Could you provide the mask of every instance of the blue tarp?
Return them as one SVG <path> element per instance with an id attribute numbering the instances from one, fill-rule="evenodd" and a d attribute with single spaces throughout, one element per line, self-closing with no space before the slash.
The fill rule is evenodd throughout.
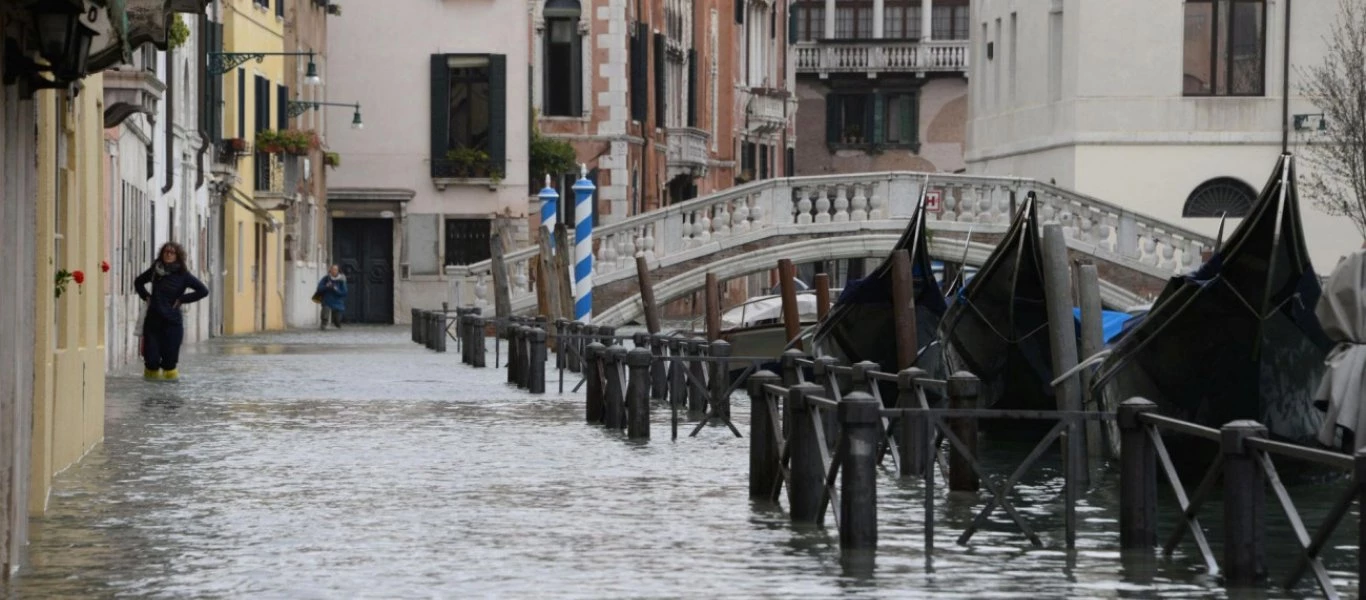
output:
<path id="1" fill-rule="evenodd" d="M 1125 323 L 1135 316 L 1125 312 L 1118 311 L 1102 310 L 1102 329 L 1104 342 L 1107 344 L 1123 331 Z M 1073 312 L 1074 318 L 1078 331 L 1078 335 L 1080 335 L 1080 327 L 1081 311 L 1079 307 L 1074 307 Z"/>

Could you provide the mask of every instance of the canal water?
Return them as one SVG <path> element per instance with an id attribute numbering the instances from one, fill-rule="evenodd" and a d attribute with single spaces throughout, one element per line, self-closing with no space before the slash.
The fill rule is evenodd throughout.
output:
<path id="1" fill-rule="evenodd" d="M 106 441 L 56 480 L 47 514 L 33 521 L 27 567 L 5 587 L 6 596 L 199 598 L 624 597 L 1132 598 L 1313 597 L 1319 593 L 1308 578 L 1290 592 L 1275 587 L 1231 596 L 1205 570 L 1198 553 L 1188 540 L 1171 560 L 1126 561 L 1117 549 L 1117 479 L 1107 474 L 1084 497 L 1077 551 L 1064 551 L 1057 457 L 1047 458 L 1019 487 L 1012 499 L 1046 542 L 1035 550 L 1001 512 L 964 547 L 954 543 L 985 497 L 951 497 L 938 487 L 936 553 L 928 559 L 923 552 L 923 507 L 919 483 L 901 484 L 885 473 L 879 484 L 880 551 L 871 573 L 841 566 L 836 529 L 793 528 L 780 510 L 752 507 L 747 497 L 747 443 L 719 426 L 670 442 L 667 411 L 655 406 L 653 441 L 642 445 L 584 423 L 581 392 L 532 397 L 506 385 L 502 369 L 473 370 L 460 364 L 458 353 L 435 354 L 409 341 L 407 327 L 352 327 L 215 340 L 188 350 L 178 383 L 145 382 L 134 372 L 109 376 Z M 1355 510 L 1326 550 L 1330 572 L 1346 595 L 1355 596 Z M 1274 581 L 1286 573 L 1297 555 L 1290 529 L 1268 497 L 1269 567 Z M 1340 485 L 1318 483 L 1291 490 L 1312 529 L 1317 526 Z M 998 447 L 984 453 L 984 462 L 1003 478 L 1028 449 Z M 1216 503 L 1205 510 L 1202 522 L 1218 548 L 1220 509 Z M 737 393 L 733 418 L 747 432 L 749 403 Z M 1164 538 L 1174 520 L 1170 503 L 1162 516 Z"/>

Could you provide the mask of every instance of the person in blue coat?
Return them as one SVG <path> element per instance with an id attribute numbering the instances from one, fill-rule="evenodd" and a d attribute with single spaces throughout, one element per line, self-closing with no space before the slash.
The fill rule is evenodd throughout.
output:
<path id="1" fill-rule="evenodd" d="M 317 292 L 321 297 L 321 320 L 320 329 L 325 329 L 330 319 L 335 328 L 340 328 L 343 314 L 345 310 L 345 299 L 348 293 L 346 277 L 340 271 L 339 266 L 334 264 L 329 268 L 329 273 L 320 280 L 317 287 Z"/>
<path id="2" fill-rule="evenodd" d="M 167 242 L 161 247 L 158 257 L 149 268 L 134 280 L 134 290 L 147 305 L 142 331 L 143 340 L 144 378 L 176 380 L 178 376 L 177 364 L 183 337 L 183 315 L 181 307 L 206 298 L 210 291 L 201 281 L 187 271 L 184 248 L 176 242 Z"/>

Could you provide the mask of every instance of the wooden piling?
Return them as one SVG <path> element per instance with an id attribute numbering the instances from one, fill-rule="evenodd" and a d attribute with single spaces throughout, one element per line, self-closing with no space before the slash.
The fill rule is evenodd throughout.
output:
<path id="1" fill-rule="evenodd" d="M 581 337 L 584 333 L 584 324 L 578 321 L 572 321 L 569 326 L 569 344 L 573 351 L 567 352 L 567 367 L 570 372 L 577 373 L 582 372 L 583 353 L 587 345 Z"/>
<path id="2" fill-rule="evenodd" d="M 606 347 L 600 343 L 594 342 L 586 345 L 583 363 L 583 370 L 586 387 L 585 391 L 586 403 L 586 423 L 591 424 L 600 424 L 604 422 L 605 416 L 605 405 L 603 375 L 601 367 L 603 358 L 606 352 Z"/>
<path id="3" fill-rule="evenodd" d="M 721 335 L 721 303 L 717 276 L 713 273 L 708 272 L 705 276 L 705 288 L 704 292 L 706 333 L 709 340 L 719 339 Z"/>
<path id="4" fill-rule="evenodd" d="M 564 318 L 555 319 L 554 328 L 553 350 L 556 358 L 555 363 L 555 368 L 561 370 L 566 369 L 568 365 L 567 358 L 569 341 L 568 337 L 570 320 Z"/>
<path id="5" fill-rule="evenodd" d="M 539 330 L 537 327 L 529 325 L 524 327 L 521 339 L 522 346 L 519 356 L 523 362 L 520 368 L 522 376 L 521 385 L 524 389 L 529 388 L 531 384 L 533 358 L 534 358 L 532 346 L 534 333 Z"/>
<path id="6" fill-rule="evenodd" d="M 679 360 L 670 360 L 668 367 L 668 382 L 669 386 L 668 397 L 670 405 L 675 411 L 680 407 L 687 407 L 689 394 L 687 390 L 686 373 L 689 367 L 687 363 Z M 683 340 L 674 337 L 667 342 L 671 357 L 681 357 L 685 355 L 685 344 Z"/>
<path id="7" fill-rule="evenodd" d="M 530 354 L 529 363 L 528 391 L 533 394 L 545 394 L 547 351 L 546 345 L 547 333 L 544 329 L 533 329 L 529 341 Z"/>
<path id="8" fill-rule="evenodd" d="M 1065 235 L 1060 224 L 1050 223 L 1043 226 L 1043 266 L 1049 339 L 1052 358 L 1052 374 L 1066 373 L 1078 363 L 1076 336 L 1072 306 L 1072 290 Z M 1069 505 L 1074 505 L 1080 494 L 1080 489 L 1089 479 L 1086 467 L 1084 429 L 1078 421 L 1067 426 L 1068 443 L 1065 449 L 1068 483 L 1066 494 Z M 1073 376 L 1065 379 L 1055 387 L 1057 410 L 1078 411 L 1082 410 L 1080 388 L 1077 378 Z"/>
<path id="9" fill-rule="evenodd" d="M 447 349 L 446 316 L 445 311 L 433 314 L 433 350 L 439 353 L 445 353 Z"/>
<path id="10" fill-rule="evenodd" d="M 625 428 L 625 383 L 622 379 L 621 369 L 627 356 L 627 351 L 623 346 L 615 345 L 607 348 L 607 358 L 604 362 L 606 384 L 606 412 L 604 422 L 606 427 L 613 430 L 619 430 Z"/>
<path id="11" fill-rule="evenodd" d="M 767 504 L 774 500 L 773 495 L 780 481 L 780 457 L 778 451 L 779 442 L 774 434 L 772 397 L 763 389 L 766 384 L 779 384 L 780 376 L 765 369 L 752 375 L 747 382 L 751 408 L 749 443 L 749 494 L 751 500 Z"/>
<path id="12" fill-rule="evenodd" d="M 688 406 L 690 419 L 702 419 L 705 415 L 708 398 L 693 382 L 701 383 L 705 389 L 706 371 L 704 364 L 700 361 L 691 361 L 687 363 L 691 380 L 686 387 L 689 399 Z M 703 357 L 702 345 L 700 341 L 694 339 L 688 341 L 686 348 L 687 355 L 693 357 Z"/>
<path id="13" fill-rule="evenodd" d="M 650 400 L 649 396 L 650 376 L 649 369 L 653 358 L 649 349 L 645 347 L 637 347 L 628 352 L 626 360 L 629 371 L 629 381 L 626 402 L 628 409 L 628 439 L 637 440 L 648 440 L 650 436 Z"/>
<path id="14" fill-rule="evenodd" d="M 411 308 L 411 319 L 410 323 L 411 333 L 411 340 L 415 343 L 421 343 L 421 338 L 419 333 L 420 325 L 420 309 L 416 308 Z"/>
<path id="15" fill-rule="evenodd" d="M 1147 432 L 1147 426 L 1138 419 L 1142 414 L 1156 410 L 1156 404 L 1141 398 L 1125 400 L 1118 408 L 1117 419 L 1121 437 L 1120 497 L 1120 538 L 1121 550 L 1150 550 L 1157 544 L 1157 508 L 1158 492 L 1156 450 Z"/>
<path id="16" fill-rule="evenodd" d="M 732 351 L 731 345 L 726 341 L 717 339 L 711 342 L 709 349 L 712 357 L 718 359 L 711 363 L 713 368 L 709 381 L 714 415 L 728 421 L 730 420 L 731 404 L 729 392 L 731 383 L 729 361 Z"/>
<path id="17" fill-rule="evenodd" d="M 495 226 L 490 235 L 491 265 L 495 303 L 495 317 L 500 323 L 512 316 L 510 289 L 510 281 L 505 262 L 504 255 L 505 249 L 500 228 L 497 222 L 504 217 L 495 217 Z"/>
<path id="18" fill-rule="evenodd" d="M 977 456 L 978 423 L 976 419 L 968 417 L 948 418 L 948 426 L 967 448 L 973 457 L 966 456 L 955 448 L 951 449 L 949 461 L 949 491 L 978 492 L 980 483 L 977 476 L 973 470 L 971 460 Z M 949 376 L 947 384 L 950 409 L 977 409 L 980 382 L 976 376 L 961 370 Z"/>
<path id="19" fill-rule="evenodd" d="M 648 263 L 644 255 L 636 255 L 635 260 L 639 290 L 646 321 L 647 329 L 649 334 L 658 334 L 661 330 L 659 310 L 655 297 Z"/>
<path id="20" fill-rule="evenodd" d="M 791 259 L 784 258 L 779 260 L 778 265 L 783 319 L 786 340 L 790 343 L 799 338 L 801 331 L 800 313 L 796 295 L 795 278 L 795 267 Z M 798 340 L 792 347 L 799 350 L 803 349 L 802 343 Z"/>
<path id="21" fill-rule="evenodd" d="M 652 361 L 651 370 L 651 399 L 656 400 L 663 400 L 667 397 L 668 389 L 668 378 L 667 363 L 664 359 L 666 352 L 666 344 L 667 336 L 659 332 L 650 336 L 649 344 L 650 352 L 656 359 Z"/>
<path id="22" fill-rule="evenodd" d="M 880 365 L 872 361 L 861 361 L 852 365 L 850 370 L 851 392 L 857 392 L 872 393 L 872 387 L 873 383 L 869 377 L 869 373 L 880 370 Z"/>
<path id="23" fill-rule="evenodd" d="M 1099 278 L 1096 265 L 1086 262 L 1077 264 L 1077 295 L 1081 314 L 1080 359 L 1087 359 L 1104 349 L 1103 317 L 1103 307 L 1100 294 Z M 1089 470 L 1093 472 L 1100 468 L 1104 457 L 1104 451 L 1100 421 L 1092 419 L 1086 421 L 1086 448 Z M 1099 411 L 1099 400 L 1092 394 L 1091 386 L 1094 376 L 1094 368 L 1087 368 L 1081 372 L 1079 385 L 1083 411 Z"/>
<path id="24" fill-rule="evenodd" d="M 573 251 L 569 243 L 569 238 L 566 223 L 556 223 L 554 239 L 556 252 L 553 263 L 553 270 L 555 274 L 555 281 L 559 288 L 560 305 L 558 313 L 568 319 L 575 318 L 575 292 L 572 280 L 574 264 L 573 258 Z"/>
<path id="25" fill-rule="evenodd" d="M 893 313 L 897 351 L 897 370 L 914 367 L 918 351 L 918 338 L 914 289 L 914 277 L 911 258 L 908 250 L 899 250 L 892 253 L 892 291 Z"/>
<path id="26" fill-rule="evenodd" d="M 790 479 L 788 486 L 789 515 L 792 522 L 814 524 L 818 521 L 824 499 L 824 483 L 825 475 L 822 459 L 822 453 L 812 412 L 816 409 L 810 405 L 807 398 L 820 395 L 824 392 L 820 386 L 808 383 L 789 387 L 787 407 L 793 416 L 791 427 L 787 430 L 790 461 Z"/>
<path id="27" fill-rule="evenodd" d="M 1246 587 L 1261 585 L 1266 579 L 1265 554 L 1265 475 L 1258 464 L 1255 451 L 1244 442 L 1249 438 L 1264 438 L 1267 434 L 1267 428 L 1254 420 L 1235 420 L 1221 427 L 1221 449 L 1224 458 L 1223 477 L 1224 528 L 1225 534 L 1223 571 L 1226 587 Z"/>
<path id="28" fill-rule="evenodd" d="M 800 383 L 800 367 L 797 361 L 806 355 L 798 350 L 787 350 L 780 356 L 781 374 L 782 385 L 786 387 L 791 387 Z"/>
<path id="29" fill-rule="evenodd" d="M 925 456 L 929 445 L 925 437 L 931 434 L 929 430 L 929 421 L 923 413 L 903 413 L 899 417 L 898 438 L 899 461 L 901 469 L 898 475 L 901 479 L 910 479 L 923 476 L 925 468 L 934 461 L 931 457 Z M 917 380 L 927 376 L 926 372 L 918 368 L 908 368 L 899 372 L 897 381 L 898 393 L 896 405 L 898 409 L 920 409 Z"/>
<path id="30" fill-rule="evenodd" d="M 881 431 L 880 405 L 869 393 L 854 392 L 842 398 L 838 410 L 845 441 L 842 450 L 839 533 L 841 551 L 875 551 L 878 543 L 876 492 L 878 450 Z"/>
<path id="31" fill-rule="evenodd" d="M 815 275 L 815 283 L 817 302 L 818 320 L 823 321 L 828 314 L 831 307 L 831 295 L 829 274 L 822 272 Z"/>
<path id="32" fill-rule="evenodd" d="M 470 333 L 465 343 L 471 350 L 471 365 L 476 368 L 486 368 L 486 363 L 485 320 L 479 316 L 471 316 Z"/>
<path id="33" fill-rule="evenodd" d="M 516 343 L 517 331 L 518 325 L 509 324 L 503 326 L 507 343 L 508 355 L 506 363 L 507 375 L 507 382 L 516 385 L 520 379 L 517 370 L 520 365 L 520 361 L 517 356 L 520 344 Z"/>

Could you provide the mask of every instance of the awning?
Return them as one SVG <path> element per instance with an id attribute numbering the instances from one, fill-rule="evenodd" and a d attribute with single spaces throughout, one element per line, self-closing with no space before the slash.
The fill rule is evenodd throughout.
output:
<path id="1" fill-rule="evenodd" d="M 268 210 L 262 207 L 251 197 L 243 193 L 236 188 L 231 188 L 230 196 L 236 202 L 251 211 L 261 221 L 265 223 L 270 227 L 271 231 L 277 230 L 281 225 Z"/>

